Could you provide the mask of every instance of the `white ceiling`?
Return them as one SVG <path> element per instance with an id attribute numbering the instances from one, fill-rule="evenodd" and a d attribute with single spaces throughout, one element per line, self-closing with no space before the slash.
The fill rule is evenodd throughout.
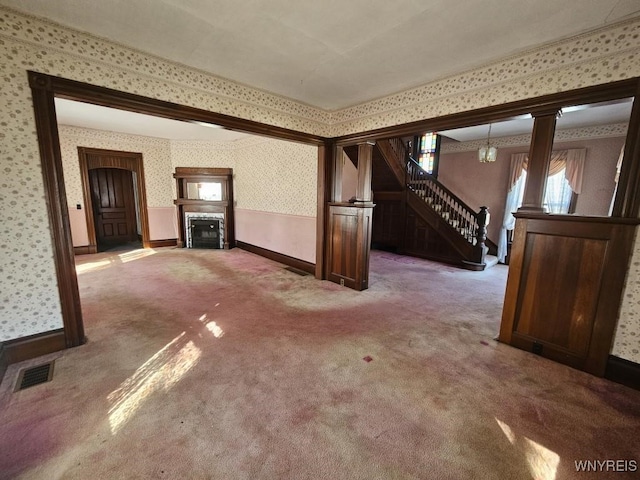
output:
<path id="1" fill-rule="evenodd" d="M 58 124 L 101 130 L 147 136 L 175 140 L 201 140 L 225 142 L 234 141 L 250 135 L 225 129 L 208 127 L 201 124 L 173 120 L 121 110 L 63 99 L 55 98 L 55 105 Z"/>
<path id="2" fill-rule="evenodd" d="M 605 102 L 597 104 L 584 105 L 563 109 L 562 116 L 556 120 L 556 130 L 560 130 L 625 123 L 629 121 L 633 104 L 633 98 L 628 98 L 612 102 Z M 502 137 L 532 133 L 533 125 L 533 119 L 529 114 L 521 117 L 493 123 L 491 127 L 491 137 Z M 437 132 L 451 139 L 462 142 L 487 138 L 489 124 Z"/>
<path id="3" fill-rule="evenodd" d="M 126 45 L 239 82 L 326 109 L 341 108 L 416 86 L 485 64 L 491 61 L 640 14 L 639 0 L 365 0 L 135 0 L 0 0 L 1 4 Z"/>

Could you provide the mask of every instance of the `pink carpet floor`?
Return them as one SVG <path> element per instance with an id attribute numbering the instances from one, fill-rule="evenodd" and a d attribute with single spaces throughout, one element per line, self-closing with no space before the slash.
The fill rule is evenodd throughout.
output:
<path id="1" fill-rule="evenodd" d="M 12 391 L 20 365 L 11 365 L 0 388 L 0 478 L 47 479 L 175 478 L 222 479 L 537 479 L 638 478 L 638 473 L 577 473 L 576 460 L 640 460 L 640 393 L 493 341 L 499 327 L 507 268 L 501 265 L 484 272 L 469 272 L 418 259 L 373 251 L 369 290 L 360 292 L 292 273 L 276 263 L 238 249 L 227 251 L 159 249 L 78 256 L 79 283 L 88 344 L 48 356 L 56 361 L 53 381 L 18 392 Z"/>

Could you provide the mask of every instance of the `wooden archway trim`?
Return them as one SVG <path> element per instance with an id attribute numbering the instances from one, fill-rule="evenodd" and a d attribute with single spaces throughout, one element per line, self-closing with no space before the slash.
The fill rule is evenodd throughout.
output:
<path id="1" fill-rule="evenodd" d="M 138 193 L 137 200 L 141 226 L 142 244 L 145 249 L 150 247 L 149 221 L 148 216 L 142 153 L 110 150 L 82 147 L 78 147 L 79 160 L 80 166 L 89 243 L 89 253 L 97 253 L 97 244 L 94 214 L 89 178 L 89 170 L 100 168 L 117 168 L 126 170 L 136 173 L 136 186 Z"/>
<path id="2" fill-rule="evenodd" d="M 216 113 L 31 71 L 28 71 L 31 88 L 47 205 L 54 250 L 54 258 L 67 348 L 84 343 L 84 333 L 71 237 L 54 100 L 54 96 L 180 120 L 196 120 L 218 124 L 231 129 L 319 146 L 318 153 L 318 215 L 316 276 L 323 279 L 323 263 L 327 261 L 326 236 L 328 204 L 331 200 L 336 158 L 334 148 L 363 141 L 404 135 L 421 131 L 433 131 L 482 124 L 525 113 L 535 113 L 554 107 L 560 107 L 640 95 L 640 79 L 636 78 L 528 99 L 401 125 L 383 128 L 336 138 L 327 138 L 232 117 Z M 631 117 L 614 216 L 637 217 L 640 210 L 640 116 L 640 104 L 636 99 Z"/>
<path id="3" fill-rule="evenodd" d="M 82 316 L 66 195 L 54 98 L 58 97 L 167 118 L 190 121 L 194 120 L 217 124 L 234 130 L 319 146 L 319 166 L 318 177 L 323 178 L 326 173 L 322 156 L 327 149 L 321 146 L 330 145 L 329 139 L 319 136 L 216 113 L 98 86 L 32 71 L 27 71 L 29 83 L 31 89 L 47 206 L 53 245 L 53 253 L 62 314 L 65 343 L 67 348 L 81 345 L 86 341 Z M 318 191 L 318 215 L 324 220 L 327 200 L 322 189 Z M 319 249 L 324 250 L 324 238 L 318 235 Z M 325 181 L 319 181 L 319 185 L 324 185 Z"/>

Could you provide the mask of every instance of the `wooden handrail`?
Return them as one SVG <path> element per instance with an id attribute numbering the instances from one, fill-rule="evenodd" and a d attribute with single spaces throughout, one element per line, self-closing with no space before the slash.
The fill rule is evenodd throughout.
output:
<path id="1" fill-rule="evenodd" d="M 481 207 L 480 211 L 477 213 L 456 195 L 443 185 L 432 175 L 427 172 L 409 155 L 407 162 L 407 187 L 420 197 L 462 236 L 475 248 L 474 258 L 470 260 L 477 263 L 484 263 L 486 234 L 487 230 L 488 211 L 487 207 Z"/>
<path id="2" fill-rule="evenodd" d="M 404 142 L 401 138 L 389 138 L 388 141 L 398 160 L 400 164 L 404 165 L 407 160 L 409 156 L 406 146 Z"/>

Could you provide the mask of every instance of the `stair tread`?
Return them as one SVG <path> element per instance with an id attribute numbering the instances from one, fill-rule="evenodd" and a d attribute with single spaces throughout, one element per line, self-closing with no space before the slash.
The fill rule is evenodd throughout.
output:
<path id="1" fill-rule="evenodd" d="M 485 269 L 489 268 L 497 264 L 498 262 L 498 257 L 493 255 L 487 255 L 489 254 L 485 255 L 485 265 L 486 265 Z"/>

